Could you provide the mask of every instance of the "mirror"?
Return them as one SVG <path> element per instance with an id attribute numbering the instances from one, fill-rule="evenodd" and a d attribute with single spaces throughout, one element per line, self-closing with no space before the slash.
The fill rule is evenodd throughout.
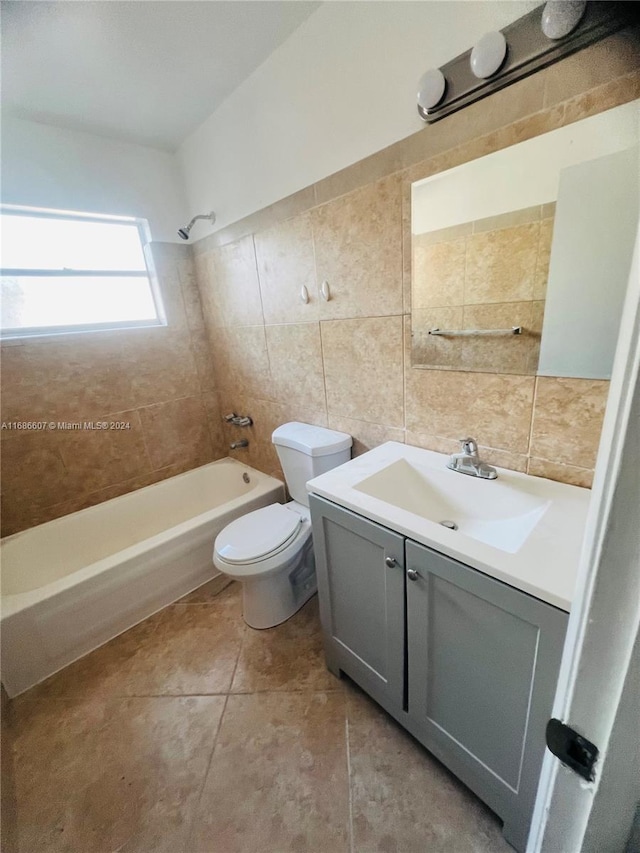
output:
<path id="1" fill-rule="evenodd" d="M 412 184 L 412 365 L 424 368 L 606 379 L 610 376 L 638 220 L 639 194 L 639 104 L 639 100 L 588 118 Z"/>

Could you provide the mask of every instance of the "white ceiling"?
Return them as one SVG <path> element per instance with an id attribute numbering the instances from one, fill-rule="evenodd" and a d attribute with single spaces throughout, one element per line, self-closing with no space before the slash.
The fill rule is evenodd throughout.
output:
<path id="1" fill-rule="evenodd" d="M 295 0 L 100 0 L 44 2 L 28 0 L 3 0 L 1 26 L 3 111 L 25 118 L 173 151 L 243 81 L 322 4 Z"/>

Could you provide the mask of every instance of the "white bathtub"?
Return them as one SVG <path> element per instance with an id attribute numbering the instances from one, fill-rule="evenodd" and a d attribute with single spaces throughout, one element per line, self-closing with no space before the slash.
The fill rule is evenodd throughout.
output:
<path id="1" fill-rule="evenodd" d="M 212 562 L 213 543 L 218 532 L 233 519 L 256 508 L 285 500 L 283 483 L 234 460 L 224 459 L 2 539 L 1 546 L 1 678 L 9 697 L 18 694 L 219 574 Z"/>

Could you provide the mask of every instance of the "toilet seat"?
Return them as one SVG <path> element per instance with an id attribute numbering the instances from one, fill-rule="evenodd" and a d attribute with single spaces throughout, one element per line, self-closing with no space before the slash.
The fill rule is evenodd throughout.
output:
<path id="1" fill-rule="evenodd" d="M 232 522 L 218 534 L 214 546 L 214 562 L 218 568 L 233 577 L 240 579 L 264 577 L 278 570 L 306 544 L 311 536 L 309 509 L 293 501 L 286 505 L 273 504 L 250 513 Z"/>
<path id="2" fill-rule="evenodd" d="M 295 536 L 302 521 L 300 515 L 279 504 L 272 504 L 247 514 L 227 525 L 216 539 L 215 548 L 221 559 L 232 565 L 244 565 L 262 560 L 282 550 Z"/>

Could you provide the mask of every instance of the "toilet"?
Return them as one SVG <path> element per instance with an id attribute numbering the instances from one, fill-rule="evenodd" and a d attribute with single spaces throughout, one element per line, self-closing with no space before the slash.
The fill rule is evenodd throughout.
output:
<path id="1" fill-rule="evenodd" d="M 348 461 L 351 455 L 352 437 L 345 433 L 297 422 L 291 422 L 278 427 L 272 435 L 292 500 L 285 504 L 272 504 L 242 516 L 225 527 L 215 539 L 213 561 L 218 571 L 243 583 L 243 613 L 246 623 L 253 628 L 264 629 L 280 624 L 296 613 L 317 590 L 308 495 L 306 489 L 307 481 Z"/>

